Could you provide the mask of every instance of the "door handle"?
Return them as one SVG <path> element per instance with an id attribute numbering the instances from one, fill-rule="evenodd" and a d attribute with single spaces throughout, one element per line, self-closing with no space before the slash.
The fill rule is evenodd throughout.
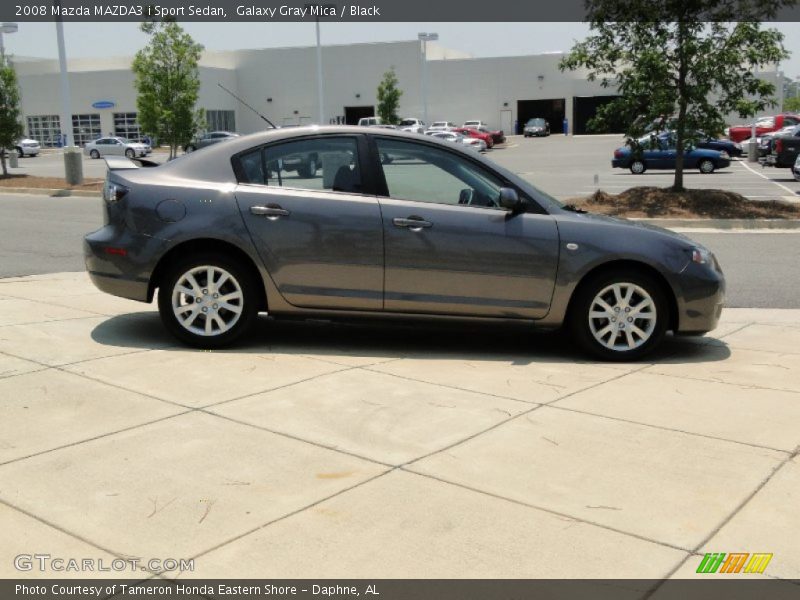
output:
<path id="1" fill-rule="evenodd" d="M 397 227 L 406 227 L 417 232 L 423 228 L 430 228 L 434 224 L 419 217 L 412 216 L 408 218 L 393 218 L 393 224 Z"/>
<path id="2" fill-rule="evenodd" d="M 265 216 L 273 220 L 283 216 L 289 216 L 291 212 L 275 204 L 272 204 L 267 206 L 252 206 L 250 209 L 251 214 L 258 216 Z"/>

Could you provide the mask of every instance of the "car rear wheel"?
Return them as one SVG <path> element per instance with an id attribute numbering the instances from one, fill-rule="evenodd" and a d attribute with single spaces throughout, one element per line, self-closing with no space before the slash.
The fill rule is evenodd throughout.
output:
<path id="1" fill-rule="evenodd" d="M 16 147 L 15 150 L 17 153 L 18 157 L 24 157 L 24 153 L 22 148 L 20 147 Z"/>
<path id="2" fill-rule="evenodd" d="M 699 169 L 701 173 L 706 174 L 710 174 L 714 172 L 715 168 L 714 162 L 710 159 L 706 159 L 701 161 L 699 165 Z"/>
<path id="3" fill-rule="evenodd" d="M 606 273 L 582 284 L 576 295 L 569 317 L 573 335 L 584 350 L 602 359 L 616 361 L 635 360 L 645 355 L 658 345 L 665 335 L 668 318 L 668 305 L 661 285 L 652 277 L 644 273 L 619 271 Z"/>
<path id="4" fill-rule="evenodd" d="M 189 257 L 173 265 L 169 270 L 159 289 L 158 303 L 160 315 L 167 329 L 180 340 L 190 345 L 201 348 L 219 348 L 231 344 L 251 327 L 258 313 L 256 283 L 250 273 L 228 257 L 209 254 Z"/>
<path id="5" fill-rule="evenodd" d="M 642 174 L 646 171 L 646 167 L 645 163 L 641 160 L 634 160 L 630 165 L 629 170 L 630 168 L 631 173 L 636 174 Z"/>
<path id="6" fill-rule="evenodd" d="M 90 157 L 94 159 L 96 159 L 100 158 L 99 150 L 93 149 L 90 152 Z"/>
<path id="7" fill-rule="evenodd" d="M 134 158 L 135 156 L 135 152 L 133 149 L 129 148 L 125 150 L 125 156 L 129 158 Z"/>

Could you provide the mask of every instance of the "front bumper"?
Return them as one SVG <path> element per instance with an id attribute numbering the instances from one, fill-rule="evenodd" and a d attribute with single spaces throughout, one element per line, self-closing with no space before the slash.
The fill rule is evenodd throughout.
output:
<path id="1" fill-rule="evenodd" d="M 678 314 L 677 333 L 686 334 L 700 334 L 708 332 L 717 327 L 724 304 L 726 286 L 724 276 L 716 265 L 702 265 L 690 262 L 680 275 L 679 280 L 680 289 L 677 295 Z"/>

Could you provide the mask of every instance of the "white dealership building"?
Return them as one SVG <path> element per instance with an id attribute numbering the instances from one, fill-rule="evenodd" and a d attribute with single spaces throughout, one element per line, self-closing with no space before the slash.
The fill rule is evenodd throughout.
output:
<path id="1" fill-rule="evenodd" d="M 423 118 L 426 95 L 428 121 L 447 120 L 459 123 L 469 119 L 480 119 L 510 134 L 530 117 L 545 117 L 554 132 L 560 132 L 566 118 L 570 133 L 586 133 L 586 123 L 599 105 L 613 98 L 614 90 L 587 80 L 585 71 L 561 72 L 558 67 L 562 54 L 479 58 L 429 42 L 412 41 L 324 46 L 321 53 L 324 97 L 322 114 L 324 123 L 356 123 L 360 117 L 373 115 L 377 106 L 376 91 L 385 71 L 394 66 L 402 92 L 400 116 Z M 278 126 L 319 123 L 316 47 L 312 46 L 214 52 L 203 52 L 199 70 L 201 84 L 198 107 L 205 109 L 209 129 L 251 133 L 268 127 L 260 117 L 219 86 L 223 85 Z M 68 60 L 73 125 L 78 145 L 108 134 L 137 139 L 144 135 L 136 120 L 136 93 L 130 68 L 133 56 Z M 22 110 L 26 134 L 48 146 L 57 145 L 60 133 L 60 89 L 58 60 L 15 58 L 22 96 Z M 777 80 L 776 74 L 767 72 L 760 76 Z"/>

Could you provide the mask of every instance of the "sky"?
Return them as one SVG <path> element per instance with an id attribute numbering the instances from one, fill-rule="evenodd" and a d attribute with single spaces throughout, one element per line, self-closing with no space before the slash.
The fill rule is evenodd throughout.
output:
<path id="1" fill-rule="evenodd" d="M 365 42 L 398 41 L 416 39 L 418 31 L 435 32 L 440 36 L 439 45 L 468 52 L 476 57 L 507 56 L 569 50 L 573 43 L 589 34 L 589 26 L 581 23 L 323 23 L 321 27 L 322 44 L 343 44 Z M 182 25 L 195 39 L 209 50 L 226 50 L 291 46 L 307 46 L 316 44 L 314 23 L 205 23 L 189 22 Z M 146 43 L 146 36 L 139 31 L 137 23 L 64 23 L 67 57 L 117 56 L 132 55 Z M 22 56 L 57 58 L 55 24 L 22 22 L 17 33 L 5 36 L 6 52 Z M 771 24 L 785 34 L 784 44 L 793 56 L 780 65 L 787 77 L 800 78 L 800 37 L 797 23 Z"/>

